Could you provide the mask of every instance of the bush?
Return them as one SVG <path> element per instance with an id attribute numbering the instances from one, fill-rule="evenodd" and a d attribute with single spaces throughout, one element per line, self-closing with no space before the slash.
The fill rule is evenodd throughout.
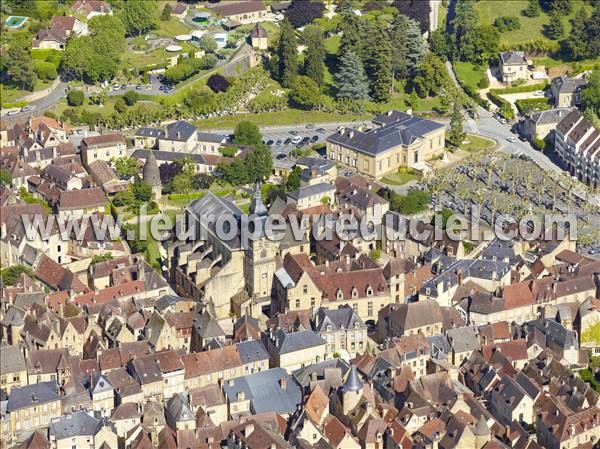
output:
<path id="1" fill-rule="evenodd" d="M 164 75 L 166 81 L 172 84 L 180 82 L 189 78 L 201 70 L 207 70 L 213 68 L 217 62 L 216 56 L 212 55 L 206 55 L 200 59 L 190 58 L 184 60 L 173 67 L 167 69 Z"/>
<path id="2" fill-rule="evenodd" d="M 515 105 L 520 113 L 522 115 L 540 110 L 545 110 L 550 108 L 549 99 L 541 97 L 543 98 L 520 99 L 515 101 Z"/>
<path id="3" fill-rule="evenodd" d="M 80 117 L 77 112 L 73 109 L 68 109 L 63 112 L 62 121 L 67 121 L 73 124 L 79 124 L 81 121 Z"/>
<path id="4" fill-rule="evenodd" d="M 132 106 L 138 101 L 140 96 L 136 91 L 130 90 L 123 97 L 123 98 L 125 102 L 128 106 Z"/>
<path id="5" fill-rule="evenodd" d="M 513 31 L 519 29 L 521 25 L 519 19 L 513 16 L 503 16 L 497 18 L 494 22 L 494 26 L 501 32 Z"/>
<path id="6" fill-rule="evenodd" d="M 34 64 L 34 69 L 39 78 L 43 80 L 49 80 L 47 81 L 54 80 L 58 76 L 56 66 L 50 62 L 40 61 L 36 61 Z"/>
<path id="7" fill-rule="evenodd" d="M 490 101 L 496 105 L 499 109 L 499 113 L 506 119 L 512 119 L 514 116 L 514 112 L 509 102 L 500 97 L 497 93 L 493 91 L 489 91 L 487 95 Z"/>
<path id="8" fill-rule="evenodd" d="M 219 149 L 219 150 L 223 156 L 228 157 L 234 157 L 237 152 L 237 148 L 235 147 L 223 147 Z"/>
<path id="9" fill-rule="evenodd" d="M 485 89 L 489 87 L 490 85 L 489 79 L 488 79 L 487 75 L 484 74 L 478 83 L 478 87 L 482 89 Z"/>
<path id="10" fill-rule="evenodd" d="M 230 85 L 229 81 L 223 76 L 219 74 L 211 75 L 207 81 L 207 86 L 212 89 L 215 93 L 226 92 Z"/>
<path id="11" fill-rule="evenodd" d="M 85 97 L 83 91 L 79 90 L 70 90 L 67 95 L 67 101 L 70 106 L 79 106 L 83 105 L 84 99 Z"/>

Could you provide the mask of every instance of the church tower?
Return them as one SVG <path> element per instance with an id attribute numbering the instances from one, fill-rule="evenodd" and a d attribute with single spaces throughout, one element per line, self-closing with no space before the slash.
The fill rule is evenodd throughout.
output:
<path id="1" fill-rule="evenodd" d="M 160 200 L 162 192 L 162 184 L 160 178 L 160 174 L 156 159 L 152 150 L 148 150 L 148 156 L 147 156 L 143 171 L 143 182 L 148 185 L 152 188 L 152 199 L 156 201 Z"/>
<path id="2" fill-rule="evenodd" d="M 244 264 L 244 270 L 247 290 L 252 300 L 252 315 L 256 317 L 260 315 L 262 307 L 270 305 L 273 279 L 276 268 L 276 258 L 278 250 L 277 243 L 267 238 L 264 232 L 264 226 L 267 216 L 267 209 L 262 200 L 260 186 L 257 182 L 249 210 L 251 218 L 255 221 L 262 221 L 263 232 L 261 236 L 249 240 L 248 245 L 245 251 Z"/>
<path id="3" fill-rule="evenodd" d="M 342 413 L 347 416 L 359 403 L 363 395 L 363 390 L 364 384 L 359 375 L 355 365 L 351 365 L 347 378 L 341 388 L 342 400 Z"/>

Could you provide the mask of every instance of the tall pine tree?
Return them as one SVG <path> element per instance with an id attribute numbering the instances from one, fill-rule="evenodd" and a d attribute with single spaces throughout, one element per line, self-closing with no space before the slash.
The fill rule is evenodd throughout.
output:
<path id="1" fill-rule="evenodd" d="M 405 79 L 408 73 L 406 56 L 407 58 L 407 42 L 408 18 L 402 14 L 398 14 L 393 20 L 391 24 L 390 35 L 390 39 L 393 51 L 393 76 L 395 80 L 400 80 Z"/>
<path id="2" fill-rule="evenodd" d="M 311 78 L 319 85 L 323 83 L 325 67 L 324 62 L 325 58 L 324 37 L 323 29 L 318 25 L 312 24 L 306 26 L 303 32 L 303 39 L 306 46 L 304 65 L 304 71 L 305 75 Z"/>
<path id="3" fill-rule="evenodd" d="M 374 26 L 370 32 L 372 38 L 369 43 L 370 54 L 367 60 L 367 73 L 370 79 L 371 97 L 378 102 L 385 102 L 389 100 L 391 93 L 393 80 L 392 75 L 392 49 L 388 35 L 383 26 Z"/>
<path id="4" fill-rule="evenodd" d="M 410 18 L 407 25 L 406 52 L 407 67 L 409 75 L 414 75 L 424 59 L 428 45 L 422 36 L 420 26 L 418 22 Z"/>
<path id="5" fill-rule="evenodd" d="M 585 28 L 589 18 L 584 8 L 581 8 L 570 21 L 571 25 L 571 30 L 569 34 L 562 43 L 563 49 L 573 60 L 578 60 L 586 58 L 589 52 L 588 45 L 588 41 Z"/>
<path id="6" fill-rule="evenodd" d="M 452 118 L 451 118 L 450 127 L 446 134 L 446 138 L 447 142 L 453 146 L 457 147 L 461 144 L 464 139 L 465 135 L 463 128 L 462 121 L 461 107 L 458 101 L 454 103 Z"/>
<path id="7" fill-rule="evenodd" d="M 351 50 L 346 53 L 341 55 L 337 73 L 335 75 L 335 82 L 337 90 L 336 96 L 338 99 L 361 100 L 365 100 L 369 99 L 369 84 L 361 61 L 354 51 Z"/>
<path id="8" fill-rule="evenodd" d="M 560 39 L 564 33 L 564 27 L 561 18 L 559 14 L 553 14 L 550 19 L 549 23 L 546 27 L 545 32 L 546 36 L 551 39 L 556 40 Z"/>
<path id="9" fill-rule="evenodd" d="M 281 22 L 280 31 L 280 37 L 277 50 L 278 60 L 278 64 L 279 80 L 284 87 L 290 87 L 298 72 L 298 68 L 297 41 L 294 28 L 290 22 L 286 19 Z"/>

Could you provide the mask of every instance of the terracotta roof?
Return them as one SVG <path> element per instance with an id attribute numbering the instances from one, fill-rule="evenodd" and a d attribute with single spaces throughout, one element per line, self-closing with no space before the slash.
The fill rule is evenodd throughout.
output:
<path id="1" fill-rule="evenodd" d="M 536 304 L 530 287 L 531 283 L 528 281 L 508 285 L 503 287 L 502 292 L 502 296 L 504 299 L 504 309 L 508 310 L 529 305 Z"/>
<path id="2" fill-rule="evenodd" d="M 74 300 L 75 303 L 82 306 L 96 303 L 101 304 L 111 300 L 125 297 L 137 294 L 144 291 L 144 281 L 140 280 L 137 280 L 110 287 L 78 296 Z"/>
<path id="3" fill-rule="evenodd" d="M 239 353 L 235 345 L 229 345 L 224 347 L 210 350 L 198 353 L 187 354 L 182 357 L 182 361 L 184 366 L 186 379 L 213 373 L 224 370 L 241 366 L 242 364 Z"/>
<path id="4" fill-rule="evenodd" d="M 51 29 L 57 29 L 69 31 L 73 31 L 75 27 L 76 18 L 72 16 L 53 16 L 51 22 Z"/>
<path id="5" fill-rule="evenodd" d="M 99 136 L 92 136 L 86 137 L 82 139 L 82 143 L 89 147 L 90 146 L 105 146 L 108 144 L 119 144 L 117 143 L 125 144 L 124 138 L 122 134 L 118 134 L 107 134 Z"/>
<path id="6" fill-rule="evenodd" d="M 305 404 L 305 409 L 308 416 L 310 420 L 318 426 L 321 422 L 325 413 L 327 412 L 329 403 L 329 399 L 327 395 L 323 391 L 319 385 L 316 385 L 307 400 Z"/>
<path id="7" fill-rule="evenodd" d="M 528 360 L 527 345 L 525 339 L 519 339 L 492 344 L 482 345 L 482 353 L 486 361 L 489 362 L 494 352 L 498 351 L 513 362 L 521 360 Z"/>

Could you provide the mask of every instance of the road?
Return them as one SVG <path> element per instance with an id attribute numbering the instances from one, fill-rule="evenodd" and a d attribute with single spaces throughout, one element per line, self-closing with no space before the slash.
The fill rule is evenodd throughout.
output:
<path id="1" fill-rule="evenodd" d="M 57 85 L 55 89 L 45 97 L 29 102 L 30 110 L 25 112 L 20 112 L 16 114 L 2 117 L 8 121 L 12 119 L 18 119 L 30 115 L 42 115 L 45 111 L 53 106 L 66 96 L 66 92 L 65 91 L 68 86 L 66 82 L 61 81 Z"/>

